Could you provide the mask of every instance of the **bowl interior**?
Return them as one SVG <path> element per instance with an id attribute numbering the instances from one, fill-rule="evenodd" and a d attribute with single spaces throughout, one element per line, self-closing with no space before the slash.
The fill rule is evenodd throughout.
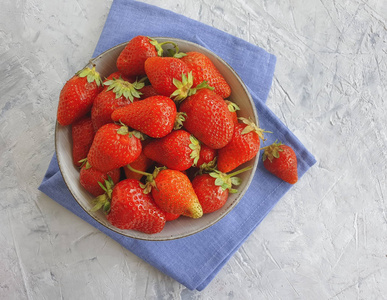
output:
<path id="1" fill-rule="evenodd" d="M 239 167 L 252 166 L 252 169 L 239 175 L 242 180 L 242 184 L 238 188 L 238 192 L 230 195 L 226 203 L 222 208 L 215 212 L 203 215 L 200 219 L 193 219 L 181 216 L 176 220 L 166 223 L 165 227 L 162 232 L 152 235 L 130 230 L 121 230 L 111 225 L 101 211 L 93 212 L 89 211 L 92 207 L 91 201 L 94 197 L 86 191 L 79 183 L 79 170 L 73 165 L 72 158 L 71 126 L 62 126 L 57 123 L 55 137 L 57 155 L 59 166 L 65 182 L 73 196 L 82 208 L 97 221 L 108 228 L 125 236 L 144 240 L 157 241 L 177 239 L 191 235 L 201 231 L 209 227 L 217 222 L 235 207 L 246 191 L 254 175 L 259 158 L 259 154 L 252 160 Z M 242 109 L 237 113 L 241 117 L 252 118 L 258 125 L 258 120 L 256 110 L 252 99 L 241 79 L 229 65 L 219 57 L 210 51 L 203 47 L 194 43 L 179 39 L 159 37 L 161 38 L 154 38 L 160 42 L 169 40 L 178 44 L 181 52 L 195 51 L 200 52 L 208 56 L 225 78 L 231 87 L 232 93 L 228 99 L 236 103 Z M 116 71 L 116 59 L 127 43 L 123 43 L 108 50 L 90 61 L 90 64 L 95 64 L 97 69 L 104 78 Z"/>

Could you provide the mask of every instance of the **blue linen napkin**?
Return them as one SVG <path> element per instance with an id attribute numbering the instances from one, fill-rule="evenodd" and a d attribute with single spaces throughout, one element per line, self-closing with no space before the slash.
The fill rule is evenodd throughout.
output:
<path id="1" fill-rule="evenodd" d="M 197 234 L 177 240 L 161 242 L 151 242 L 124 237 L 102 226 L 88 215 L 77 203 L 69 191 L 60 173 L 56 157 L 54 155 L 39 189 L 60 204 L 100 230 L 150 264 L 192 290 L 203 290 L 238 249 L 291 186 L 268 173 L 260 162 L 250 187 L 240 202 L 230 213 L 215 225 Z M 94 57 L 106 50 L 137 35 L 177 37 L 195 42 L 211 50 L 228 62 L 241 77 L 249 88 L 256 105 L 261 128 L 271 131 L 276 134 L 267 134 L 267 145 L 277 139 L 294 148 L 298 159 L 298 173 L 300 177 L 317 161 L 302 144 L 270 110 L 265 104 L 271 85 L 276 58 L 264 50 L 243 40 L 211 27 L 164 9 L 134 1 L 114 0 L 102 33 L 94 53 Z"/>

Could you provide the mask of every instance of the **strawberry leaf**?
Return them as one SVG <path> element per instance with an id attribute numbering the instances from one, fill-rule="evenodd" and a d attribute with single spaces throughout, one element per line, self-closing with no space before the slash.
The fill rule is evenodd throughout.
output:
<path id="1" fill-rule="evenodd" d="M 193 79 L 192 72 L 188 72 L 188 76 L 184 73 L 182 73 L 181 81 L 175 78 L 173 78 L 173 83 L 177 89 L 169 96 L 176 102 L 180 102 L 185 99 L 188 95 L 189 91 L 193 84 Z"/>
<path id="2" fill-rule="evenodd" d="M 116 95 L 116 99 L 122 97 L 122 95 L 125 99 L 129 99 L 132 103 L 134 99 L 135 98 L 139 98 L 142 94 L 139 90 L 145 86 L 144 82 L 134 81 L 136 82 L 131 83 L 127 81 L 126 81 L 120 77 L 121 78 L 117 79 L 114 78 L 105 82 L 104 85 L 108 86 L 108 91 L 112 90 L 115 94 Z"/>
<path id="3" fill-rule="evenodd" d="M 265 133 L 273 133 L 269 131 L 266 131 L 260 128 L 250 119 L 251 120 L 241 117 L 237 119 L 241 120 L 244 124 L 248 125 L 242 130 L 241 134 L 247 134 L 251 132 L 255 132 L 259 137 L 261 140 L 265 141 L 264 134 Z"/>
<path id="4" fill-rule="evenodd" d="M 76 75 L 82 78 L 85 77 L 86 77 L 88 82 L 91 83 L 95 81 L 97 85 L 97 86 L 101 86 L 102 82 L 101 76 L 100 76 L 99 72 L 96 71 L 95 66 L 94 64 L 92 68 L 93 69 L 91 69 L 87 67 L 77 72 Z"/>
<path id="5" fill-rule="evenodd" d="M 184 112 L 177 112 L 174 124 L 174 129 L 177 130 L 182 128 L 183 127 L 183 123 L 186 119 L 187 114 Z"/>
<path id="6" fill-rule="evenodd" d="M 189 147 L 192 151 L 190 155 L 190 157 L 194 160 L 193 162 L 193 166 L 196 166 L 198 161 L 200 157 L 200 152 L 201 148 L 200 143 L 193 135 L 190 135 L 190 143 Z"/>
<path id="7" fill-rule="evenodd" d="M 239 110 L 240 110 L 239 106 L 235 103 L 228 100 L 226 100 L 227 105 L 228 103 L 228 108 L 230 112 L 235 112 Z"/>
<path id="8" fill-rule="evenodd" d="M 270 162 L 272 162 L 274 158 L 279 158 L 280 156 L 280 152 L 284 151 L 281 145 L 284 145 L 280 142 L 277 142 L 277 139 L 274 143 L 268 146 L 262 148 L 261 150 L 264 150 L 264 152 L 262 156 L 263 161 L 267 160 L 268 158 Z"/>

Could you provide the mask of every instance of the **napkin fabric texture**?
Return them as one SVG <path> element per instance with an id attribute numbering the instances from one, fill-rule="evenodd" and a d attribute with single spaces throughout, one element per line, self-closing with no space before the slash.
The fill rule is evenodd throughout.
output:
<path id="1" fill-rule="evenodd" d="M 201 290 L 205 288 L 226 263 L 291 186 L 268 173 L 260 162 L 250 187 L 237 206 L 223 219 L 206 230 L 191 236 L 177 240 L 161 242 L 151 242 L 128 238 L 111 231 L 92 219 L 77 203 L 69 191 L 60 173 L 56 157 L 54 155 L 39 189 L 60 204 L 100 230 L 150 264 L 192 290 Z M 249 88 L 257 108 L 260 127 L 274 133 L 265 135 L 268 139 L 265 144 L 268 145 L 277 139 L 294 148 L 298 159 L 298 172 L 300 177 L 315 163 L 315 159 L 301 143 L 268 108 L 265 104 L 271 85 L 276 61 L 275 56 L 252 44 L 209 26 L 170 11 L 136 1 L 114 0 L 105 25 L 95 50 L 94 57 L 115 45 L 125 42 L 138 35 L 176 37 L 197 43 L 213 51 L 232 66 Z"/>

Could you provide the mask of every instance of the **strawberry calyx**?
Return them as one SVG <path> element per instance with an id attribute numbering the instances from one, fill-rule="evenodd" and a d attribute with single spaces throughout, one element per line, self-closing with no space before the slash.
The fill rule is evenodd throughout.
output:
<path id="1" fill-rule="evenodd" d="M 97 86 L 101 86 L 102 82 L 103 82 L 99 73 L 99 72 L 96 71 L 95 66 L 94 64 L 93 67 L 91 69 L 88 67 L 83 68 L 85 69 L 80 70 L 75 74 L 80 77 L 82 77 L 80 78 L 86 77 L 88 82 L 91 83 L 95 81 L 97 85 Z"/>
<path id="2" fill-rule="evenodd" d="M 237 193 L 238 191 L 237 189 L 233 189 L 232 186 L 235 185 L 240 185 L 242 181 L 239 177 L 235 177 L 235 175 L 237 175 L 251 169 L 252 167 L 253 166 L 249 166 L 229 174 L 221 172 L 218 170 L 216 170 L 208 174 L 212 177 L 215 178 L 215 185 L 220 186 L 224 191 L 228 189 L 230 193 Z"/>
<path id="3" fill-rule="evenodd" d="M 199 169 L 198 174 L 209 173 L 211 172 L 215 172 L 217 165 L 217 157 L 213 157 L 215 158 L 207 163 L 202 163 L 199 167 Z"/>
<path id="4" fill-rule="evenodd" d="M 161 170 L 163 170 L 167 168 L 165 167 L 155 167 L 153 173 L 150 173 L 138 170 L 133 168 L 129 163 L 127 166 L 127 168 L 133 172 L 146 176 L 146 183 L 144 184 L 140 183 L 140 187 L 143 189 L 143 193 L 145 194 L 149 194 L 151 192 L 152 188 L 157 188 L 155 181 L 155 179 Z"/>
<path id="5" fill-rule="evenodd" d="M 108 174 L 108 179 L 106 179 L 103 185 L 101 182 L 98 182 L 99 186 L 103 189 L 105 193 L 96 197 L 92 202 L 93 206 L 91 210 L 93 212 L 97 211 L 102 208 L 104 213 L 108 214 L 110 211 L 110 205 L 114 183 L 111 177 Z"/>
<path id="6" fill-rule="evenodd" d="M 280 156 L 280 152 L 282 152 L 285 150 L 280 146 L 283 145 L 281 142 L 277 142 L 277 139 L 274 143 L 268 146 L 264 147 L 263 147 L 259 150 L 264 150 L 264 152 L 262 156 L 263 161 L 267 160 L 268 158 L 270 162 L 272 162 L 274 158 L 279 158 Z"/>
<path id="7" fill-rule="evenodd" d="M 129 131 L 129 127 L 123 123 L 121 121 L 120 123 L 121 127 L 117 129 L 117 134 L 122 135 L 129 135 L 129 137 L 131 137 L 133 136 L 141 140 L 145 140 L 147 136 L 140 132 L 135 130 L 131 131 Z"/>
<path id="8" fill-rule="evenodd" d="M 201 89 L 208 88 L 206 89 L 214 90 L 214 87 L 210 86 L 207 81 L 203 81 L 195 87 L 190 89 L 188 95 L 190 96 L 196 94 L 197 91 Z"/>
<path id="9" fill-rule="evenodd" d="M 175 102 L 179 103 L 189 96 L 193 95 L 199 90 L 205 88 L 212 90 L 215 88 L 209 85 L 208 85 L 207 81 L 204 81 L 192 88 L 193 84 L 193 78 L 192 71 L 188 72 L 188 76 L 184 73 L 182 73 L 182 79 L 181 81 L 175 78 L 173 78 L 173 83 L 177 89 L 170 95 L 170 98 L 174 100 Z"/>
<path id="10" fill-rule="evenodd" d="M 135 98 L 139 98 L 142 94 L 139 90 L 144 87 L 144 80 L 136 81 L 132 83 L 128 82 L 130 81 L 125 81 L 121 76 L 119 79 L 114 78 L 103 83 L 104 85 L 108 87 L 107 91 L 108 91 L 112 90 L 116 95 L 116 99 L 122 96 L 123 96 L 127 99 L 129 99 L 132 103 L 134 99 Z"/>
<path id="11" fill-rule="evenodd" d="M 177 130 L 182 128 L 183 127 L 183 123 L 186 119 L 187 114 L 184 112 L 177 112 L 174 124 L 174 130 Z"/>
<path id="12" fill-rule="evenodd" d="M 190 142 L 189 147 L 192 151 L 190 155 L 190 157 L 194 160 L 192 166 L 196 166 L 198 161 L 200 157 L 200 152 L 201 148 L 199 140 L 198 140 L 192 135 L 190 135 Z"/>
<path id="13" fill-rule="evenodd" d="M 225 100 L 226 104 L 227 102 L 228 110 L 231 112 L 235 112 L 239 110 L 240 110 L 239 106 L 235 103 L 228 100 Z"/>
<path id="14" fill-rule="evenodd" d="M 170 98 L 174 100 L 176 102 L 180 102 L 189 96 L 189 92 L 193 84 L 193 77 L 192 72 L 188 72 L 188 77 L 186 74 L 182 73 L 182 79 L 181 81 L 175 78 L 173 78 L 173 83 L 177 89 L 170 95 Z"/>
<path id="15" fill-rule="evenodd" d="M 92 168 L 91 167 L 90 163 L 88 163 L 87 158 L 85 158 L 80 160 L 77 162 L 81 164 L 79 168 L 82 168 L 84 165 L 86 169 Z"/>
<path id="16" fill-rule="evenodd" d="M 265 131 L 265 130 L 260 128 L 251 120 L 241 117 L 237 118 L 243 122 L 243 123 L 247 125 L 242 131 L 241 134 L 246 134 L 250 132 L 254 132 L 258 134 L 259 138 L 263 141 L 267 140 L 264 137 L 264 133 L 273 133 L 269 131 Z"/>

